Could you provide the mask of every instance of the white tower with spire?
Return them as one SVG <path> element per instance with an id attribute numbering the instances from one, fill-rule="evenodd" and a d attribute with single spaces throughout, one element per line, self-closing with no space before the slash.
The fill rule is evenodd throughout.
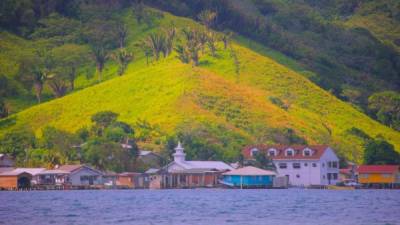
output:
<path id="1" fill-rule="evenodd" d="M 186 153 L 185 155 L 184 150 L 184 149 L 181 144 L 181 142 L 178 142 L 178 146 L 175 149 L 175 153 L 173 154 L 174 158 L 174 162 L 184 162 L 185 160 Z"/>

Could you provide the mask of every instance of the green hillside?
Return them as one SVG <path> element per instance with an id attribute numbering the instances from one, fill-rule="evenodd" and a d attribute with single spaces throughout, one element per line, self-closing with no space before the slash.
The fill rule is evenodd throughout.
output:
<path id="1" fill-rule="evenodd" d="M 399 13 L 400 6 L 400 2 L 391 0 L 384 0 L 382 1 L 370 1 L 363 4 L 356 11 L 353 16 L 352 16 L 345 21 L 345 25 L 353 28 L 357 27 L 361 27 L 366 29 L 370 31 L 375 37 L 388 45 L 394 47 L 399 53 L 400 49 L 400 11 Z M 393 8 L 387 7 L 391 5 L 395 6 Z"/>
<path id="2" fill-rule="evenodd" d="M 155 126 L 160 127 L 161 133 L 172 135 L 181 130 L 203 127 L 213 142 L 223 143 L 224 148 L 234 150 L 228 154 L 238 154 L 242 145 L 258 142 L 272 142 L 268 135 L 274 128 L 291 128 L 310 144 L 330 144 L 349 159 L 361 161 L 363 140 L 348 131 L 353 128 L 358 128 L 373 138 L 379 134 L 400 150 L 400 133 L 382 125 L 322 89 L 298 73 L 280 64 L 268 57 L 259 54 L 237 43 L 232 44 L 240 63 L 240 72 L 238 77 L 230 51 L 223 49 L 222 43 L 219 43 L 217 57 L 205 56 L 201 58 L 199 67 L 181 63 L 176 57 L 175 53 L 168 57 L 147 65 L 143 55 L 138 53 L 135 61 L 129 65 L 125 75 L 113 78 L 102 83 L 80 90 L 58 99 L 34 106 L 0 121 L 1 134 L 18 127 L 31 127 L 39 136 L 43 127 L 52 126 L 70 132 L 91 124 L 90 117 L 97 112 L 107 110 L 120 114 L 119 119 L 133 125 L 139 120 L 144 120 Z M 165 13 L 152 30 L 173 24 L 178 28 L 197 25 L 190 20 Z M 146 34 L 133 29 L 128 39 L 128 45 L 132 46 Z M 271 99 L 278 99 L 285 104 L 285 108 L 279 105 Z"/>

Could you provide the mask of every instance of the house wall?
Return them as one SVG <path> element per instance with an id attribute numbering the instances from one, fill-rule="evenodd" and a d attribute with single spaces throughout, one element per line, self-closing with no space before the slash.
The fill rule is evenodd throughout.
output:
<path id="1" fill-rule="evenodd" d="M 229 175 L 225 175 L 223 178 L 224 182 L 233 184 L 235 186 L 241 186 L 243 183 L 243 186 L 262 186 L 260 185 L 267 186 L 272 186 L 273 182 L 273 176 L 249 176 Z"/>
<path id="2" fill-rule="evenodd" d="M 14 165 L 14 161 L 8 157 L 6 156 L 2 156 L 4 157 L 0 158 L 0 167 L 13 167 Z"/>
<path id="3" fill-rule="evenodd" d="M 18 182 L 18 176 L 0 176 L 0 188 L 8 189 L 12 189 L 17 188 Z"/>
<path id="4" fill-rule="evenodd" d="M 322 185 L 321 178 L 321 168 L 320 170 L 321 165 L 318 160 L 274 160 L 274 163 L 277 169 L 277 173 L 281 176 L 288 176 L 290 185 L 299 186 Z M 279 168 L 280 163 L 287 163 L 287 168 L 283 169 Z M 300 163 L 300 168 L 293 168 L 293 163 Z M 312 167 L 314 163 L 317 167 Z"/>
<path id="5" fill-rule="evenodd" d="M 129 176 L 119 176 L 117 180 L 117 186 L 121 186 L 131 188 L 135 187 L 134 186 L 133 181 L 133 177 Z"/>
<path id="6" fill-rule="evenodd" d="M 396 183 L 396 174 L 392 174 L 388 173 L 384 174 L 385 173 L 360 173 L 358 179 L 359 183 L 363 184 L 376 183 L 385 183 L 389 184 L 392 183 Z"/>
<path id="7" fill-rule="evenodd" d="M 325 152 L 321 157 L 320 162 L 321 160 L 321 184 L 324 185 L 335 185 L 338 181 L 339 183 L 339 160 L 338 158 L 332 149 L 328 148 Z M 329 167 L 329 162 L 337 162 L 337 167 L 335 168 Z M 336 174 L 336 179 L 332 178 L 332 175 L 330 180 L 327 178 L 329 178 L 329 174 Z"/>
<path id="8" fill-rule="evenodd" d="M 82 168 L 74 172 L 69 175 L 69 182 L 73 185 L 79 186 L 82 185 L 90 185 L 89 180 L 81 180 L 81 177 L 86 176 L 97 176 L 96 179 L 93 180 L 93 185 L 102 185 L 103 183 L 102 178 L 102 174 L 99 173 L 95 171 L 85 167 L 82 167 Z"/>
<path id="9" fill-rule="evenodd" d="M 162 188 L 162 184 L 163 176 L 161 175 L 150 175 L 149 178 L 150 182 L 149 180 L 149 188 L 152 189 L 160 189 Z"/>

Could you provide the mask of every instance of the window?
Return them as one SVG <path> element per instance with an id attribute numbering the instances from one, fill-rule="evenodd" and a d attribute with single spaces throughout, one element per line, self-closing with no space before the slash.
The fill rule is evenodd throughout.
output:
<path id="1" fill-rule="evenodd" d="M 301 167 L 300 163 L 293 163 L 293 168 L 296 169 L 300 169 Z"/>
<path id="2" fill-rule="evenodd" d="M 308 163 L 304 163 L 304 166 L 307 167 L 308 165 Z"/>
<path id="3" fill-rule="evenodd" d="M 331 168 L 332 166 L 332 162 L 330 161 L 328 161 L 328 168 Z"/>
<path id="4" fill-rule="evenodd" d="M 325 163 L 322 163 L 322 167 L 325 167 Z"/>
<path id="5" fill-rule="evenodd" d="M 293 156 L 294 154 L 294 153 L 293 149 L 287 149 L 286 152 L 286 156 Z"/>
<path id="6" fill-rule="evenodd" d="M 338 162 L 337 161 L 333 161 L 332 164 L 332 168 L 338 168 Z"/>
<path id="7" fill-rule="evenodd" d="M 338 174 L 337 173 L 333 173 L 333 180 L 337 180 L 338 178 Z"/>
<path id="8" fill-rule="evenodd" d="M 314 167 L 317 167 L 317 163 L 312 163 L 313 168 Z"/>
<path id="9" fill-rule="evenodd" d="M 276 156 L 276 150 L 275 149 L 271 149 L 268 151 L 268 155 L 271 156 Z"/>
<path id="10" fill-rule="evenodd" d="M 279 163 L 279 168 L 282 169 L 286 169 L 287 168 L 287 164 L 285 163 Z"/>
<path id="11" fill-rule="evenodd" d="M 323 177 L 324 180 L 326 178 L 324 174 Z"/>
<path id="12" fill-rule="evenodd" d="M 260 151 L 256 148 L 252 148 L 254 149 L 251 149 L 250 154 L 252 156 L 256 156 L 254 155 Z"/>
<path id="13" fill-rule="evenodd" d="M 306 156 L 311 156 L 311 150 L 307 148 L 303 150 L 303 155 Z"/>

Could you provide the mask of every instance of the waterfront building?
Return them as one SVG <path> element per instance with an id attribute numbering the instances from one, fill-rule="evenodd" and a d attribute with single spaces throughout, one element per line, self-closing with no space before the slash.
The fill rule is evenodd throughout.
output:
<path id="1" fill-rule="evenodd" d="M 102 172 L 85 165 L 63 165 L 58 168 L 58 170 L 69 172 L 68 173 L 67 183 L 72 186 L 75 187 L 101 186 L 103 185 Z"/>
<path id="2" fill-rule="evenodd" d="M 118 174 L 117 179 L 117 187 L 120 188 L 128 188 L 139 189 L 148 188 L 148 176 L 144 174 L 140 173 L 130 172 L 126 172 Z"/>
<path id="3" fill-rule="evenodd" d="M 400 186 L 400 166 L 396 165 L 361 165 L 357 168 L 358 178 L 358 182 L 366 187 L 388 187 L 386 188 L 396 187 Z"/>
<path id="4" fill-rule="evenodd" d="M 218 185 L 218 180 L 221 174 L 234 168 L 225 163 L 221 161 L 187 161 L 185 157 L 184 149 L 180 142 L 175 149 L 175 153 L 173 154 L 174 160 L 166 166 L 158 171 L 157 173 L 150 176 L 150 187 L 157 188 L 183 188 L 206 187 L 214 187 Z"/>
<path id="5" fill-rule="evenodd" d="M 236 169 L 222 174 L 222 179 L 221 183 L 225 185 L 230 187 L 245 188 L 269 188 L 273 186 L 273 180 L 276 175 L 275 171 L 266 170 L 258 168 L 252 166 L 249 166 L 237 169 Z"/>
<path id="6" fill-rule="evenodd" d="M 13 189 L 30 188 L 38 183 L 38 174 L 44 171 L 46 169 L 44 168 L 17 168 L 12 170 L 0 173 L 0 189 Z"/>
<path id="7" fill-rule="evenodd" d="M 0 154 L 0 168 L 10 168 L 14 167 L 14 160 L 9 156 L 5 154 Z"/>
<path id="8" fill-rule="evenodd" d="M 145 150 L 140 150 L 139 153 L 138 158 L 138 162 L 139 162 L 147 166 L 148 167 L 156 168 L 160 168 L 162 163 L 163 159 L 160 155 L 154 152 Z"/>
<path id="9" fill-rule="evenodd" d="M 56 170 L 44 170 L 37 174 L 37 181 L 36 185 L 41 186 L 63 186 L 67 183 L 69 172 L 63 170 L 59 170 L 55 169 Z"/>
<path id="10" fill-rule="evenodd" d="M 288 177 L 289 185 L 296 186 L 318 186 L 335 185 L 339 180 L 339 160 L 334 151 L 328 146 L 319 145 L 317 146 L 280 146 L 258 145 L 246 146 L 242 151 L 243 156 L 248 160 L 254 160 L 254 156 L 257 154 L 264 154 L 272 160 L 277 170 L 278 175 Z"/>
<path id="11" fill-rule="evenodd" d="M 118 174 L 114 172 L 110 171 L 105 171 L 107 172 L 103 172 L 103 184 L 105 188 L 116 188 L 117 184 Z"/>

